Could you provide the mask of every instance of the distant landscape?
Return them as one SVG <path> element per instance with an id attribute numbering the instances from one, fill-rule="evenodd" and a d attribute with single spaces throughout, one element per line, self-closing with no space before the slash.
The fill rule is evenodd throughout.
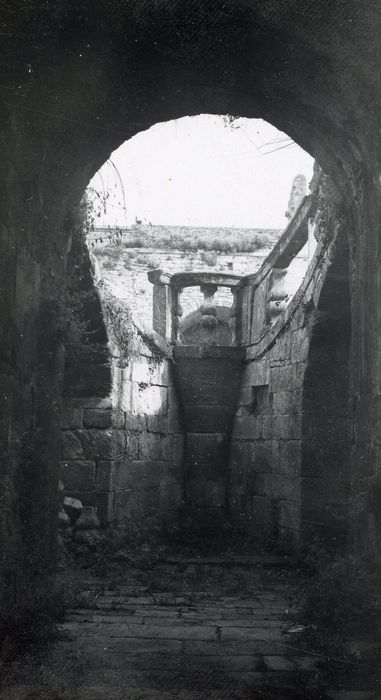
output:
<path id="1" fill-rule="evenodd" d="M 94 253 L 97 245 L 112 244 L 116 243 L 126 249 L 131 248 L 140 248 L 184 251 L 182 252 L 212 251 L 219 253 L 249 253 L 264 248 L 271 248 L 282 234 L 282 230 L 270 229 L 252 229 L 240 228 L 171 226 L 138 224 L 129 228 L 97 228 L 89 234 L 89 240 L 94 247 Z"/>

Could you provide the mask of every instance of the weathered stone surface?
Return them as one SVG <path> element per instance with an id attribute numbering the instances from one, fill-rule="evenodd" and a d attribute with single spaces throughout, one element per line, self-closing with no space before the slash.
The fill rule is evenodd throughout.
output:
<path id="1" fill-rule="evenodd" d="M 219 509 L 223 507 L 225 500 L 226 489 L 224 480 L 195 479 L 189 476 L 186 488 L 186 499 L 194 505 L 204 509 Z M 201 523 L 202 517 L 200 512 L 199 517 Z"/>
<path id="2" fill-rule="evenodd" d="M 139 441 L 138 454 L 140 460 L 161 460 L 165 457 L 166 445 L 169 439 L 159 434 L 147 433 L 143 433 L 139 435 Z"/>
<path id="3" fill-rule="evenodd" d="M 367 691 L 361 690 L 355 689 L 357 690 L 328 690 L 327 696 L 333 700 L 379 700 L 380 696 L 379 694 L 376 694 L 372 691 Z"/>
<path id="4" fill-rule="evenodd" d="M 280 392 L 275 392 L 273 395 L 273 410 L 275 414 L 284 414 L 293 409 L 294 391 L 282 391 Z"/>
<path id="5" fill-rule="evenodd" d="M 225 462 L 226 451 L 228 446 L 227 436 L 222 433 L 197 433 L 189 432 L 186 447 L 186 459 L 189 464 L 209 463 L 213 463 L 221 464 Z"/>
<path id="6" fill-rule="evenodd" d="M 183 400 L 188 404 L 205 405 L 209 405 L 213 406 L 222 404 L 223 405 L 230 405 L 232 401 L 236 398 L 228 382 L 220 383 L 201 383 L 194 381 L 190 378 L 184 387 L 184 392 L 185 394 Z"/>
<path id="7" fill-rule="evenodd" d="M 234 423 L 234 436 L 237 438 L 241 438 L 251 440 L 261 439 L 262 435 L 263 423 L 264 417 L 260 415 L 247 415 L 240 417 L 236 417 Z"/>
<path id="8" fill-rule="evenodd" d="M 101 362 L 97 363 L 91 353 L 84 353 L 80 363 L 80 371 L 78 371 L 78 366 L 71 367 L 67 367 L 66 372 L 66 378 L 65 397 L 71 397 L 85 398 L 94 393 L 95 387 L 99 387 L 103 392 L 108 393 L 111 387 L 111 379 L 110 364 Z"/>
<path id="9" fill-rule="evenodd" d="M 68 460 L 85 459 L 81 441 L 78 438 L 73 432 L 69 431 L 63 431 L 62 436 L 62 458 Z"/>
<path id="10" fill-rule="evenodd" d="M 61 531 L 61 535 L 63 539 L 67 540 L 71 540 L 73 537 L 74 533 L 73 528 L 69 526 L 62 530 Z"/>
<path id="11" fill-rule="evenodd" d="M 301 442 L 298 440 L 282 440 L 277 444 L 278 452 L 278 462 L 277 471 L 286 473 L 292 478 L 296 478 L 300 475 L 301 467 L 300 461 L 301 459 Z"/>
<path id="12" fill-rule="evenodd" d="M 83 428 L 90 428 L 107 429 L 111 427 L 113 423 L 112 414 L 112 409 L 94 409 L 84 409 L 83 414 Z"/>
<path id="13" fill-rule="evenodd" d="M 90 506 L 84 506 L 79 517 L 76 521 L 75 526 L 75 531 L 82 530 L 94 530 L 100 528 L 100 522 L 98 516 L 94 507 Z"/>
<path id="14" fill-rule="evenodd" d="M 76 437 L 80 442 L 82 446 L 84 455 L 86 460 L 107 459 L 112 459 L 116 450 L 118 449 L 117 440 L 117 435 L 118 431 L 89 429 L 87 430 L 76 431 Z"/>
<path id="15" fill-rule="evenodd" d="M 112 560 L 112 561 L 123 562 L 127 562 L 131 560 L 131 554 L 125 549 L 119 549 L 119 550 L 108 555 L 108 558 Z M 132 616 L 132 622 L 134 618 Z"/>
<path id="16" fill-rule="evenodd" d="M 151 415 L 147 414 L 145 417 L 146 421 L 146 425 L 148 432 L 155 432 L 165 434 L 168 430 L 168 415 Z"/>
<path id="17" fill-rule="evenodd" d="M 96 502 L 97 512 L 102 528 L 114 522 L 116 516 L 115 507 L 115 492 L 107 492 L 105 493 L 97 493 L 96 498 Z"/>
<path id="18" fill-rule="evenodd" d="M 295 386 L 295 379 L 296 371 L 294 365 L 287 365 L 282 366 L 271 366 L 271 384 L 273 392 L 277 392 L 292 391 Z"/>
<path id="19" fill-rule="evenodd" d="M 120 463 L 118 489 L 132 489 L 136 488 L 141 489 L 146 487 L 155 486 L 167 480 L 168 478 L 173 479 L 178 473 L 178 464 L 169 461 L 159 460 L 134 460 Z"/>
<path id="20" fill-rule="evenodd" d="M 184 407 L 186 427 L 189 432 L 200 433 L 229 433 L 232 427 L 233 417 L 234 413 L 230 407 L 222 406 L 206 406 L 188 405 Z"/>
<path id="21" fill-rule="evenodd" d="M 124 412 L 116 408 L 112 410 L 112 426 L 119 430 L 121 430 L 125 429 L 126 416 L 125 412 Z M 138 429 L 138 425 L 135 426 L 134 429 Z M 137 415 L 133 417 L 137 419 Z"/>
<path id="22" fill-rule="evenodd" d="M 295 671 L 295 665 L 294 661 L 284 656 L 264 656 L 263 659 L 266 669 L 270 671 Z"/>
<path id="23" fill-rule="evenodd" d="M 242 469 L 246 470 L 249 461 L 251 457 L 252 446 L 249 442 L 237 440 L 233 437 L 230 441 L 230 465 L 233 477 L 239 474 Z"/>
<path id="24" fill-rule="evenodd" d="M 168 433 L 182 433 L 184 430 L 184 423 L 183 419 L 182 412 L 179 407 L 170 404 L 168 415 Z"/>
<path id="25" fill-rule="evenodd" d="M 243 384 L 251 386 L 256 385 L 262 385 L 269 384 L 270 380 L 270 364 L 269 360 L 259 361 L 251 362 L 246 366 L 243 380 Z"/>
<path id="26" fill-rule="evenodd" d="M 102 541 L 102 536 L 97 529 L 92 529 L 76 529 L 74 533 L 74 542 L 79 545 L 84 545 L 89 547 L 93 547 L 99 545 Z"/>
<path id="27" fill-rule="evenodd" d="M 181 474 L 181 466 L 183 462 L 185 442 L 185 438 L 184 434 L 170 434 L 165 437 L 162 443 L 162 451 L 163 459 L 177 466 L 178 474 Z"/>
<path id="28" fill-rule="evenodd" d="M 163 121 L 185 113 L 234 111 L 238 115 L 245 105 L 246 115 L 265 115 L 311 151 L 339 183 L 344 200 L 343 236 L 350 241 L 350 259 L 346 274 L 351 292 L 349 315 L 351 343 L 349 365 L 351 394 L 356 397 L 351 464 L 355 473 L 365 465 L 377 474 L 380 438 L 379 401 L 380 390 L 379 243 L 380 216 L 379 187 L 380 103 L 378 98 L 380 11 L 377 3 L 366 3 L 366 11 L 354 0 L 332 3 L 332 12 L 323 13 L 319 3 L 299 4 L 285 0 L 271 13 L 265 0 L 252 3 L 228 3 L 215 12 L 215 4 L 193 3 L 191 24 L 183 2 L 172 2 L 167 14 L 124 4 L 112 13 L 98 2 L 89 21 L 78 26 L 77 7 L 69 8 L 63 21 L 53 9 L 31 4 L 13 12 L 11 2 L 6 7 L 8 36 L 26 36 L 26 50 L 32 73 L 28 90 L 22 92 L 22 106 L 9 100 L 3 122 L 2 182 L 7 183 L 4 191 L 3 222 L 1 232 L 1 360 L 1 394 L 6 414 L 1 423 L 1 456 L 9 468 L 4 486 L 11 539 L 3 543 L 2 559 L 10 584 L 21 577 L 17 565 L 28 552 L 27 573 L 43 569 L 46 562 L 53 562 L 55 507 L 48 506 L 56 499 L 57 442 L 57 410 L 60 398 L 62 320 L 60 311 L 65 291 L 66 255 L 70 240 L 68 203 L 76 207 L 90 174 L 130 130 L 158 119 L 157 96 L 162 95 L 159 118 Z M 33 513 L 35 532 L 21 532 L 16 515 L 30 505 L 17 486 L 25 457 L 16 445 L 34 425 L 29 446 L 40 482 L 34 487 L 38 496 Z M 9 42 L 4 52 L 3 70 L 12 85 L 24 84 L 25 58 L 18 42 Z M 58 118 L 61 113 L 46 109 L 52 115 L 41 130 L 41 114 L 36 114 L 36 105 L 44 105 L 48 94 L 50 105 L 65 105 L 70 94 L 70 119 Z M 247 290 L 246 310 L 261 311 L 260 287 Z M 72 26 L 76 26 L 70 51 L 56 52 Z M 344 294 L 329 294 L 327 306 L 344 309 Z M 325 283 L 323 249 L 316 277 L 318 292 Z M 171 62 L 176 69 L 168 70 L 168 58 L 160 43 L 171 46 Z M 147 90 L 147 79 L 155 67 L 155 90 Z M 88 114 L 98 115 L 96 138 Z M 264 326 L 256 314 L 254 327 L 258 337 Z M 246 99 L 255 74 L 256 88 L 250 101 Z M 137 27 L 137 42 L 129 41 L 131 26 Z M 230 76 L 231 82 L 221 89 L 221 76 Z M 303 316 L 311 318 L 311 305 L 303 308 Z M 134 44 L 132 74 L 123 69 L 130 64 Z M 320 300 L 309 289 L 307 299 Z M 109 114 L 118 128 L 110 128 Z M 92 46 L 84 55 L 81 46 Z M 183 91 L 185 74 L 188 91 Z M 151 52 L 157 38 L 157 52 Z M 41 70 L 33 71 L 37 60 Z M 247 313 L 243 324 L 250 325 Z"/>
<path id="29" fill-rule="evenodd" d="M 160 484 L 159 497 L 159 505 L 160 511 L 164 516 L 164 522 L 166 522 L 167 518 L 173 519 L 173 511 L 179 510 L 183 504 L 184 490 L 183 485 L 175 480 L 169 480 Z M 179 519 L 176 516 L 175 514 L 175 519 Z"/>
<path id="30" fill-rule="evenodd" d="M 167 413 L 168 407 L 168 391 L 166 387 L 161 387 L 148 384 L 148 387 L 145 382 L 137 385 L 137 390 L 134 408 L 135 411 L 140 414 L 149 414 L 162 415 Z"/>
<path id="31" fill-rule="evenodd" d="M 286 475 L 275 473 L 271 475 L 272 494 L 275 498 L 288 499 L 297 501 L 299 492 L 299 483 L 298 479 L 294 480 Z"/>
<path id="32" fill-rule="evenodd" d="M 68 515 L 63 511 L 59 511 L 58 516 L 58 525 L 59 529 L 64 529 L 70 527 L 70 519 Z"/>
<path id="33" fill-rule="evenodd" d="M 72 491 L 80 493 L 92 490 L 95 484 L 95 462 L 88 460 L 74 460 L 72 461 L 65 461 L 61 462 L 61 472 L 65 486 L 65 490 L 68 492 Z"/>
<path id="34" fill-rule="evenodd" d="M 65 496 L 63 502 L 63 506 L 71 521 L 73 524 L 77 520 L 83 508 L 82 502 L 78 499 L 69 496 Z"/>
<path id="35" fill-rule="evenodd" d="M 119 478 L 122 462 L 113 460 L 99 460 L 96 465 L 96 477 L 95 486 L 98 491 L 114 491 L 120 484 Z"/>
<path id="36" fill-rule="evenodd" d="M 70 405 L 63 406 L 61 413 L 60 420 L 61 428 L 67 430 L 79 429 L 82 428 L 82 409 L 80 408 L 73 407 L 69 404 Z"/>

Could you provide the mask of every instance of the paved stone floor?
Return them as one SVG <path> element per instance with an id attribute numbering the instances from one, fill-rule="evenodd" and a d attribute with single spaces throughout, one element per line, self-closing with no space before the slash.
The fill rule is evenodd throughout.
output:
<path id="1" fill-rule="evenodd" d="M 295 573 L 272 557 L 193 558 L 158 561 L 152 569 L 115 566 L 107 576 L 91 576 L 86 570 L 82 572 L 82 589 L 78 607 L 70 611 L 62 627 L 62 638 L 41 663 L 26 661 L 8 678 L 8 686 L 0 696 L 6 700 L 171 700 L 205 700 L 266 698 L 326 698 L 320 671 L 321 658 L 301 650 L 292 632 Z"/>

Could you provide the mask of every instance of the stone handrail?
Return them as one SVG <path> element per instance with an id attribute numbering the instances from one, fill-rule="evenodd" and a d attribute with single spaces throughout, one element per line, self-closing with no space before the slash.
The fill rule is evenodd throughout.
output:
<path id="1" fill-rule="evenodd" d="M 311 220 L 316 210 L 316 199 L 312 194 L 304 197 L 285 231 L 263 263 L 261 267 L 255 274 L 245 276 L 240 283 L 243 290 L 243 297 L 249 297 L 249 305 L 264 304 L 265 308 L 263 314 L 256 314 L 260 317 L 262 325 L 271 325 L 286 308 L 289 298 L 289 294 L 285 286 L 285 280 L 290 264 L 300 252 L 310 238 L 312 230 Z M 241 326 L 247 328 L 243 342 L 248 342 L 252 332 L 251 325 L 255 314 L 251 314 L 250 321 L 242 319 Z M 246 306 L 243 304 L 243 313 L 246 313 Z M 262 287 L 260 294 L 255 291 Z"/>
<path id="2" fill-rule="evenodd" d="M 242 286 L 258 286 L 269 273 L 274 269 L 286 269 L 303 247 L 308 239 L 308 221 L 315 209 L 313 196 L 309 195 L 304 198 L 298 208 L 293 218 L 290 222 L 282 235 L 266 258 L 258 271 L 252 275 L 248 275 L 243 278 L 241 282 Z"/>
<path id="3" fill-rule="evenodd" d="M 198 286 L 204 295 L 204 300 L 200 308 L 201 316 L 201 325 L 205 328 L 213 329 L 217 323 L 214 296 L 219 287 L 229 287 L 233 295 L 230 323 L 232 334 L 232 344 L 248 345 L 268 327 L 272 325 L 286 309 L 290 296 L 285 285 L 285 281 L 289 266 L 312 236 L 313 225 L 311 223 L 316 211 L 316 198 L 312 195 L 304 197 L 285 231 L 256 273 L 244 277 L 228 273 L 200 271 L 182 272 L 171 274 L 159 269 L 150 271 L 148 275 L 149 281 L 154 285 L 153 298 L 153 329 L 168 341 L 174 343 L 180 342 L 180 324 L 182 313 L 180 295 L 184 288 Z"/>

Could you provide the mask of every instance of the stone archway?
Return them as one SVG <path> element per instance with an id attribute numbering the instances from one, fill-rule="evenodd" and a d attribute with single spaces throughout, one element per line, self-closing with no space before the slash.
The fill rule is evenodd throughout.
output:
<path id="1" fill-rule="evenodd" d="M 54 562 L 55 491 L 58 459 L 57 443 L 62 369 L 61 337 L 57 330 L 57 304 L 65 283 L 65 269 L 70 233 L 68 214 L 80 199 L 89 180 L 111 152 L 126 139 L 155 122 L 201 112 L 228 113 L 266 118 L 299 142 L 334 177 L 344 195 L 346 224 L 350 243 L 352 338 L 350 365 L 350 392 L 356 396 L 355 439 L 352 449 L 352 464 L 377 465 L 380 454 L 381 316 L 379 303 L 380 157 L 379 37 L 381 24 L 381 9 L 368 2 L 366 8 L 355 0 L 322 3 L 269 0 L 207 0 L 112 3 L 81 1 L 74 7 L 58 2 L 41 5 L 37 0 L 26 4 L 11 1 L 3 6 L 1 140 L 1 245 L 0 277 L 2 281 L 0 390 L 4 406 L 0 435 L 4 505 L 0 525 L 5 603 L 10 590 L 22 596 L 25 570 L 34 571 L 36 580 L 28 585 L 31 592 L 45 580 Z M 26 505 L 25 474 L 38 474 L 32 512 Z"/>

